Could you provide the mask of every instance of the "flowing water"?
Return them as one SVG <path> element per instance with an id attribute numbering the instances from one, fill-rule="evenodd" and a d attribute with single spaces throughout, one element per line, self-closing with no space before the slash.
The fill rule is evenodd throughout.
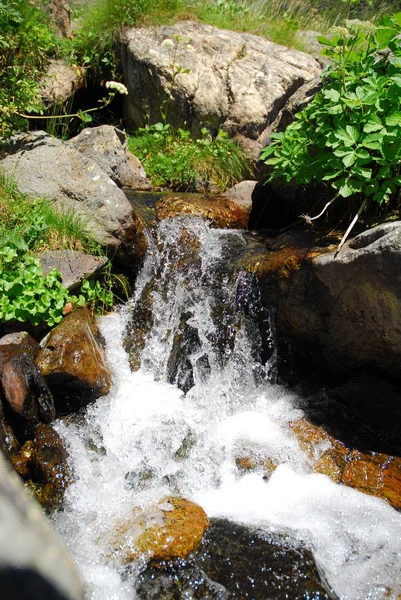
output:
<path id="1" fill-rule="evenodd" d="M 135 582 L 144 564 L 140 559 L 127 572 L 113 538 L 118 527 L 138 506 L 143 510 L 169 495 L 182 496 L 202 505 L 209 518 L 223 517 L 263 532 L 287 532 L 311 549 L 319 569 L 336 595 L 346 600 L 397 598 L 401 576 L 401 515 L 383 501 L 334 483 L 323 475 L 311 473 L 307 458 L 288 428 L 288 423 L 302 416 L 296 397 L 274 382 L 274 338 L 269 315 L 264 313 L 252 278 L 230 266 L 246 245 L 241 233 L 212 230 L 200 219 L 184 217 L 163 222 L 137 282 L 137 291 L 130 307 L 101 320 L 101 328 L 107 343 L 108 358 L 115 376 L 111 393 L 86 409 L 75 421 L 61 420 L 56 427 L 68 445 L 75 481 L 66 492 L 64 511 L 54 516 L 55 525 L 74 555 L 87 586 L 88 600 L 126 600 L 135 598 Z M 150 325 L 146 329 L 139 371 L 132 372 L 122 342 L 127 326 L 134 326 L 148 289 Z M 237 466 L 238 457 L 268 457 L 278 466 L 268 479 L 262 470 L 244 474 Z"/>

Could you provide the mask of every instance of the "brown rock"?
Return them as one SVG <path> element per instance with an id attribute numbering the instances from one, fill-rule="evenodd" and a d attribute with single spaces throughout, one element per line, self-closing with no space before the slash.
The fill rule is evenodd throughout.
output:
<path id="1" fill-rule="evenodd" d="M 26 352 L 30 354 L 35 357 L 40 350 L 40 345 L 29 333 L 24 331 L 20 331 L 7 334 L 0 338 L 0 346 L 9 345 L 16 345 L 22 348 Z"/>
<path id="2" fill-rule="evenodd" d="M 28 480 L 32 474 L 30 474 L 29 459 L 25 456 L 20 455 L 22 454 L 15 454 L 11 456 L 11 461 L 15 470 L 23 479 Z"/>
<path id="3" fill-rule="evenodd" d="M 314 472 L 325 474 L 337 483 L 341 483 L 365 493 L 384 499 L 397 509 L 401 509 L 401 458 L 375 453 L 363 453 L 356 450 L 351 450 L 330 435 L 321 427 L 316 426 L 303 418 L 290 424 L 291 428 L 296 436 L 301 447 L 311 461 L 311 467 Z"/>
<path id="4" fill-rule="evenodd" d="M 32 468 L 36 479 L 42 483 L 43 487 L 38 491 L 37 496 L 38 501 L 46 508 L 54 508 L 60 505 L 66 488 L 71 482 L 70 474 L 67 462 L 68 455 L 61 438 L 57 432 L 49 425 L 41 424 L 36 427 L 32 448 L 32 454 L 29 460 L 32 464 Z"/>
<path id="5" fill-rule="evenodd" d="M 51 331 L 43 348 L 37 358 L 37 364 L 42 371 L 51 388 L 60 395 L 81 392 L 84 397 L 80 399 L 81 404 L 108 393 L 111 383 L 111 378 L 104 351 L 101 342 L 100 334 L 87 309 L 79 309 L 65 317 L 64 321 Z"/>
<path id="6" fill-rule="evenodd" d="M 120 524 L 117 529 L 118 539 L 114 544 L 114 550 L 122 552 L 123 560 L 127 563 L 137 559 L 139 555 L 144 554 L 154 561 L 171 560 L 175 558 L 184 558 L 198 546 L 206 529 L 209 525 L 209 521 L 203 509 L 196 504 L 186 499 L 175 497 L 167 497 L 144 514 L 139 515 L 134 513 L 132 522 Z"/>
<path id="7" fill-rule="evenodd" d="M 209 220 L 212 226 L 216 228 L 246 229 L 251 206 L 244 202 L 240 202 L 236 199 L 222 195 L 216 196 L 197 196 L 182 194 L 163 196 L 156 204 L 156 210 L 158 221 L 184 214 L 202 217 Z"/>
<path id="8" fill-rule="evenodd" d="M 36 423 L 40 421 L 49 422 L 55 418 L 55 410 L 53 398 L 40 370 L 35 363 L 34 356 L 37 348 L 28 342 L 29 346 L 26 350 L 23 345 L 11 344 L 0 346 L 0 377 L 5 399 L 16 414 L 29 422 Z"/>

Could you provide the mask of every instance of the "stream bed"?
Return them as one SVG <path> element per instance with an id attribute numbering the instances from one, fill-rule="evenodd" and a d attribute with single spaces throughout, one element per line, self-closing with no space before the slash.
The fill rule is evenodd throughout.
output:
<path id="1" fill-rule="evenodd" d="M 274 322 L 259 303 L 257 286 L 251 277 L 234 267 L 246 244 L 241 232 L 210 229 L 206 222 L 194 216 L 163 220 L 138 278 L 135 295 L 127 307 L 99 320 L 114 378 L 112 391 L 73 419 L 59 420 L 56 426 L 67 445 L 75 481 L 66 491 L 64 510 L 52 516 L 56 529 L 70 548 L 86 585 L 88 600 L 124 600 L 152 598 L 254 598 L 340 598 L 346 600 L 398 599 L 401 589 L 401 514 L 381 500 L 333 482 L 327 476 L 311 472 L 309 462 L 288 424 L 302 417 L 299 398 L 275 382 Z M 123 560 L 124 550 L 115 540 L 120 525 L 136 510 L 145 511 L 168 496 L 184 497 L 200 505 L 211 519 L 210 538 L 224 525 L 225 546 L 220 549 L 223 559 L 232 535 L 249 535 L 251 540 L 241 565 L 249 564 L 248 588 L 235 583 L 234 572 L 241 568 L 233 561 L 233 575 L 213 580 L 205 592 L 199 592 L 199 572 L 179 594 L 163 595 L 173 574 L 151 573 L 145 586 L 146 557 L 139 557 L 128 566 Z M 297 592 L 291 581 L 277 580 L 273 591 L 262 586 L 267 564 L 254 568 L 263 551 L 253 555 L 250 548 L 268 539 L 275 544 L 280 535 L 298 555 L 300 547 L 310 553 L 327 592 Z M 237 461 L 251 457 L 269 460 L 277 467 L 267 476 L 264 470 L 243 471 Z M 140 356 L 133 359 L 126 338 L 131 331 Z"/>

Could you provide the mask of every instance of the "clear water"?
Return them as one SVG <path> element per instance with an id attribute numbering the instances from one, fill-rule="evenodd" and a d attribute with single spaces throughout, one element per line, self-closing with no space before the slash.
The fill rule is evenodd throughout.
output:
<path id="1" fill-rule="evenodd" d="M 289 430 L 288 422 L 302 416 L 295 397 L 273 382 L 274 354 L 266 364 L 262 364 L 259 334 L 252 321 L 252 306 L 244 310 L 243 299 L 250 291 L 242 273 L 237 278 L 229 276 L 230 248 L 239 253 L 244 243 L 240 233 L 211 230 L 201 219 L 181 218 L 162 223 L 157 246 L 153 245 L 138 282 L 136 296 L 128 310 L 101 319 L 101 328 L 107 342 L 108 359 L 115 375 L 111 393 L 87 409 L 85 415 L 75 423 L 59 422 L 57 428 L 68 444 L 75 481 L 66 492 L 65 511 L 54 516 L 55 525 L 74 555 L 87 587 L 87 598 L 93 600 L 126 600 L 134 598 L 135 577 L 142 564 L 138 563 L 128 576 L 122 567 L 119 552 L 112 549 L 116 527 L 139 506 L 145 513 L 152 504 L 169 495 L 179 495 L 199 503 L 210 517 L 223 517 L 267 531 L 288 531 L 312 548 L 317 563 L 335 592 L 344 600 L 373 599 L 398 597 L 401 574 L 401 515 L 383 501 L 335 484 L 325 476 L 311 473 L 307 459 Z M 122 342 L 127 322 L 135 316 L 141 292 L 153 277 L 153 328 L 148 332 L 139 371 L 131 372 Z M 183 315 L 197 336 L 189 357 L 194 385 L 186 395 L 174 384 L 169 383 L 169 359 Z M 236 467 L 236 458 L 250 456 L 270 457 L 279 466 L 267 481 L 259 471 L 243 474 Z M 185 262 L 183 254 L 190 255 L 189 263 Z"/>

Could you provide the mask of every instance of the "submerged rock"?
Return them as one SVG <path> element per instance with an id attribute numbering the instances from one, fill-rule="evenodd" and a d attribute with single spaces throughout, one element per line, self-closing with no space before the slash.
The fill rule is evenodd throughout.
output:
<path id="1" fill-rule="evenodd" d="M 182 598 L 219 600 L 236 599 L 265 600 L 270 597 L 279 600 L 286 600 L 290 598 L 308 598 L 312 600 L 332 599 L 336 596 L 327 588 L 316 566 L 312 553 L 298 542 L 286 535 L 262 533 L 223 519 L 213 519 L 196 551 L 189 556 L 187 561 L 161 564 L 158 569 L 150 567 L 140 576 L 136 591 L 141 600 L 151 599 L 150 590 L 155 586 L 163 600 L 178 600 Z"/>
<path id="2" fill-rule="evenodd" d="M 129 563 L 137 559 L 142 555 L 154 562 L 171 560 L 177 558 L 185 558 L 198 546 L 209 523 L 208 519 L 203 509 L 196 504 L 183 498 L 175 497 L 168 497 L 144 512 L 134 511 L 132 520 L 127 522 L 118 524 L 114 533 L 115 539 L 113 543 L 113 550 L 120 555 L 124 563 Z"/>
<path id="3" fill-rule="evenodd" d="M 126 117 L 129 126 L 143 126 L 146 114 L 151 124 L 160 121 L 162 104 L 172 96 L 173 101 L 168 105 L 168 120 L 176 127 L 186 127 L 197 132 L 203 125 L 215 132 L 221 127 L 233 136 L 239 134 L 247 139 L 248 145 L 259 147 L 257 140 L 292 93 L 305 82 L 317 76 L 321 70 L 319 64 L 309 55 L 275 44 L 255 35 L 224 30 L 200 23 L 187 21 L 168 26 L 126 29 L 120 36 L 121 62 L 125 81 L 130 93 L 126 100 Z M 168 40 L 177 47 L 174 51 L 174 67 L 182 66 L 184 71 L 172 77 L 172 50 L 163 41 Z"/>
<path id="4" fill-rule="evenodd" d="M 111 377 L 98 329 L 86 309 L 78 309 L 69 315 L 57 326 L 50 333 L 36 360 L 50 387 L 54 392 L 58 414 L 65 414 L 70 411 L 84 405 L 98 397 L 107 394 L 111 385 Z"/>

